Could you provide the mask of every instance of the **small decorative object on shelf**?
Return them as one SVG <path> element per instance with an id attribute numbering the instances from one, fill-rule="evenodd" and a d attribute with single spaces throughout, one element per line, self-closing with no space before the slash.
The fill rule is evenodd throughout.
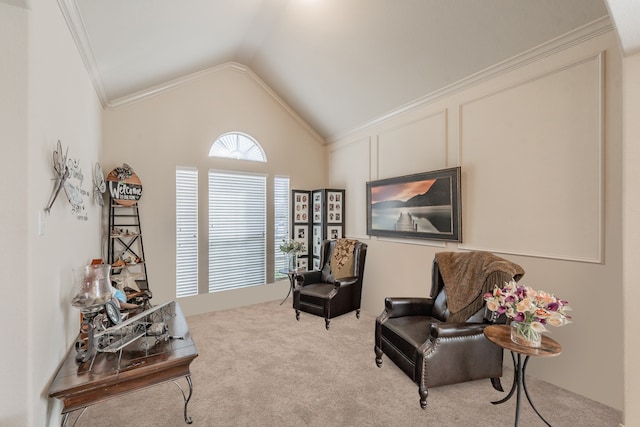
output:
<path id="1" fill-rule="evenodd" d="M 540 347 L 543 333 L 547 331 L 546 325 L 561 326 L 571 322 L 571 317 L 566 312 L 572 310 L 567 301 L 559 299 L 552 294 L 542 291 L 537 291 L 527 286 L 519 285 L 513 279 L 501 288 L 496 286 L 493 291 L 485 294 L 484 298 L 487 302 L 487 308 L 499 315 L 505 314 L 511 321 L 511 340 L 520 345 L 531 347 Z"/>
<path id="2" fill-rule="evenodd" d="M 297 270 L 297 257 L 298 253 L 304 251 L 304 244 L 298 241 L 291 239 L 283 240 L 281 245 L 280 243 L 279 249 L 289 257 L 289 264 L 288 268 L 292 271 Z"/>

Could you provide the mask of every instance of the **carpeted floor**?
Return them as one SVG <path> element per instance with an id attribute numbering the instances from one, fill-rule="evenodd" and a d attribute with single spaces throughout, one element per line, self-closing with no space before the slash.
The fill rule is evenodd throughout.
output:
<path id="1" fill-rule="evenodd" d="M 188 322 L 200 355 L 192 362 L 193 396 L 187 408 L 195 426 L 475 426 L 508 426 L 514 424 L 515 398 L 501 405 L 494 406 L 489 401 L 501 399 L 505 394 L 494 390 L 487 380 L 430 389 L 427 411 L 420 410 L 417 386 L 384 356 L 382 368 L 377 368 L 374 359 L 374 325 L 376 314 L 363 312 L 359 321 L 353 313 L 332 320 L 330 331 L 325 330 L 322 318 L 303 313 L 297 322 L 289 300 L 281 307 L 278 301 L 189 317 Z M 175 384 L 168 382 L 90 407 L 78 421 L 77 426 L 130 426 L 141 427 L 184 426 L 182 394 Z M 623 418 L 619 411 L 528 376 L 527 385 L 532 399 L 541 413 L 553 426 L 617 427 Z M 524 427 L 545 426 L 522 397 L 520 425 Z M 512 370 L 506 370 L 502 381 L 506 391 L 511 387 Z M 185 389 L 186 381 L 181 380 L 179 384 Z"/>

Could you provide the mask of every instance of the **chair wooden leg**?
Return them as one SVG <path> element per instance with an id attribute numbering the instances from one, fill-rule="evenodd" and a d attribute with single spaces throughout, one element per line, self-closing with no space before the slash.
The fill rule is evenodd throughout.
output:
<path id="1" fill-rule="evenodd" d="M 490 378 L 493 388 L 497 390 L 497 391 L 504 392 L 504 390 L 501 384 L 501 382 L 500 378 Z"/>
<path id="2" fill-rule="evenodd" d="M 420 403 L 421 408 L 426 411 L 427 403 L 428 389 L 425 387 L 419 387 Z"/>
<path id="3" fill-rule="evenodd" d="M 296 309 L 295 311 L 296 315 L 296 320 L 298 320 L 299 322 L 300 316 L 300 311 Z"/>
<path id="4" fill-rule="evenodd" d="M 328 331 L 329 329 L 330 319 L 326 318 L 325 319 L 325 326 Z"/>
<path id="5" fill-rule="evenodd" d="M 357 319 L 360 319 L 360 311 L 362 310 L 358 309 L 356 311 L 356 315 Z"/>

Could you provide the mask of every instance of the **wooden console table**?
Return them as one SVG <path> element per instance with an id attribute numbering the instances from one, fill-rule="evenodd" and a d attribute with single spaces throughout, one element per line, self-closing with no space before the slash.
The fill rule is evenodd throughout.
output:
<path id="1" fill-rule="evenodd" d="M 71 347 L 49 390 L 49 397 L 61 399 L 63 403 L 61 426 L 66 426 L 70 414 L 77 410 L 85 410 L 89 406 L 119 395 L 168 381 L 172 381 L 184 377 L 189 385 L 188 395 L 180 388 L 184 401 L 184 418 L 187 425 L 192 423 L 187 414 L 187 406 L 192 394 L 192 384 L 190 375 L 190 364 L 198 356 L 197 349 L 193 341 L 186 321 L 178 303 L 171 302 L 169 307 L 171 315 L 165 322 L 168 328 L 168 335 L 163 339 L 145 336 L 131 343 L 116 352 L 99 352 L 85 363 L 77 363 L 75 346 Z"/>

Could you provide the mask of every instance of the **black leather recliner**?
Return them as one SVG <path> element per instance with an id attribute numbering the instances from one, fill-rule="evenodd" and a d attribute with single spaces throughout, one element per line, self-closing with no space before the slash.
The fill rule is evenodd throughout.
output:
<path id="1" fill-rule="evenodd" d="M 356 318 L 360 318 L 361 297 L 363 278 L 367 248 L 367 244 L 356 241 L 353 251 L 353 270 L 349 272 L 349 276 L 337 279 L 333 276 L 336 270 L 332 268 L 331 261 L 336 245 L 336 240 L 324 240 L 321 245 L 321 251 L 320 264 L 323 269 L 299 273 L 296 278 L 296 285 L 293 291 L 293 307 L 295 311 L 297 320 L 299 320 L 301 311 L 324 317 L 326 329 L 329 329 L 330 319 L 356 310 Z"/>
<path id="2" fill-rule="evenodd" d="M 505 315 L 498 319 L 483 304 L 481 308 L 464 321 L 448 323 L 450 315 L 444 283 L 437 260 L 433 261 L 431 294 L 434 298 L 385 298 L 385 311 L 376 319 L 375 332 L 375 355 L 377 367 L 382 367 L 382 355 L 385 354 L 419 386 L 420 406 L 426 410 L 428 388 L 488 378 L 496 390 L 503 391 L 500 381 L 502 374 L 503 350 L 485 337 L 483 331 L 486 326 L 494 322 L 502 323 L 506 322 Z M 505 272 L 497 271 L 489 275 L 485 281 L 484 289 L 492 289 L 494 284 L 501 286 L 515 277 Z M 524 272 L 514 278 L 518 280 Z"/>

